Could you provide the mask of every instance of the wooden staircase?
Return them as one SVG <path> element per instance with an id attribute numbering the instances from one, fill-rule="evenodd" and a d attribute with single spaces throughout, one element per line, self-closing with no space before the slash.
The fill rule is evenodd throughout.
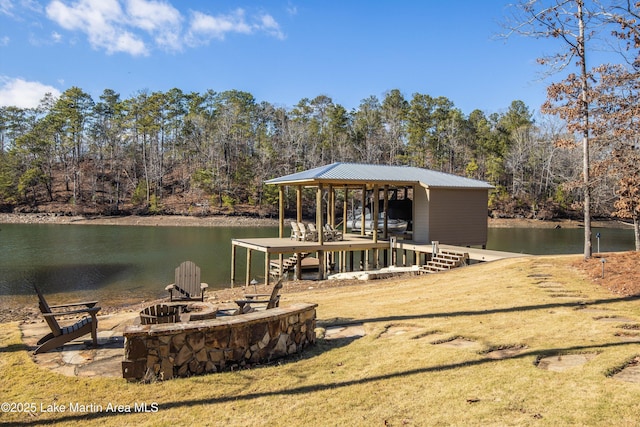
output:
<path id="1" fill-rule="evenodd" d="M 440 250 L 427 264 L 420 267 L 420 271 L 426 273 L 432 273 L 439 272 L 466 265 L 469 258 L 468 252 L 466 253 L 448 250 Z"/>
<path id="2" fill-rule="evenodd" d="M 283 276 L 289 272 L 294 270 L 297 264 L 298 257 L 296 256 L 299 254 L 295 254 L 289 258 L 283 260 L 282 266 L 282 270 L 281 272 L 279 260 L 271 260 L 270 265 L 270 276 L 278 278 Z M 300 260 L 306 258 L 310 253 L 306 252 L 302 252 L 300 255 Z"/>

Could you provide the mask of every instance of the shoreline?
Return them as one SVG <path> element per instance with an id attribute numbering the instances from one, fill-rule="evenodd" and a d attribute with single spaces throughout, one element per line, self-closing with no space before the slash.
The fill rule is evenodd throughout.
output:
<path id="1" fill-rule="evenodd" d="M 182 215 L 158 215 L 140 216 L 136 215 L 124 216 L 85 216 L 79 215 L 71 216 L 52 213 L 0 213 L 0 224 L 63 224 L 96 225 L 146 226 L 197 227 L 251 227 L 278 226 L 278 218 L 263 218 L 237 215 L 188 216 Z M 542 220 L 519 218 L 492 218 L 488 217 L 488 227 L 493 228 L 583 228 L 583 221 L 567 219 Z M 618 220 L 592 220 L 592 228 L 629 228 L 634 225 Z M 288 224 L 291 219 L 287 219 L 284 224 Z"/>

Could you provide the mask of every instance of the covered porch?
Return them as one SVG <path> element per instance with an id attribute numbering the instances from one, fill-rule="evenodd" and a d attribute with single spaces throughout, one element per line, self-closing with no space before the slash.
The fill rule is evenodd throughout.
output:
<path id="1" fill-rule="evenodd" d="M 232 239 L 232 285 L 237 280 L 236 262 L 238 246 L 246 249 L 247 267 L 245 282 L 251 281 L 251 260 L 253 252 L 264 252 L 264 278 L 268 285 L 272 265 L 279 265 L 281 274 L 284 265 L 294 263 L 297 279 L 301 276 L 303 258 L 312 253 L 316 253 L 319 279 L 325 279 L 330 266 L 337 272 L 373 269 L 392 265 L 401 266 L 416 265 L 423 261 L 421 257 L 434 253 L 432 242 L 461 246 L 466 254 L 471 246 L 485 247 L 487 231 L 487 193 L 492 187 L 485 182 L 415 167 L 340 163 L 339 162 L 269 180 L 265 183 L 278 186 L 279 201 L 278 236 L 271 239 Z M 315 214 L 312 223 L 317 231 L 316 241 L 300 241 L 289 238 L 290 232 L 285 213 L 286 188 L 295 188 L 295 217 L 288 221 L 303 222 L 303 194 L 305 189 L 315 189 Z M 325 225 L 341 231 L 344 240 L 329 240 L 323 231 Z M 397 233 L 390 225 L 391 220 L 404 222 L 406 230 Z M 495 255 L 476 255 L 478 260 L 488 260 Z M 359 207 L 360 215 L 355 219 L 355 207 Z M 355 265 L 355 257 L 359 256 L 359 265 Z M 350 224 L 355 232 L 349 233 Z"/>

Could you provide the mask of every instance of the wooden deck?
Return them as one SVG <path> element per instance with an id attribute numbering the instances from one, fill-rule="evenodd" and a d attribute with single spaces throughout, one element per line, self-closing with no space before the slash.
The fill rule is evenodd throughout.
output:
<path id="1" fill-rule="evenodd" d="M 284 254 L 318 253 L 318 259 L 324 259 L 325 253 L 351 253 L 361 251 L 365 253 L 368 261 L 369 251 L 373 252 L 372 257 L 377 263 L 379 251 L 388 251 L 392 249 L 402 255 L 400 265 L 406 265 L 408 261 L 407 253 L 413 253 L 413 263 L 419 264 L 423 255 L 433 253 L 433 244 L 416 242 L 409 240 L 396 240 L 392 248 L 390 240 L 380 239 L 376 242 L 369 236 L 363 236 L 352 234 L 347 234 L 342 241 L 330 241 L 321 243 L 310 241 L 298 241 L 287 238 L 254 238 L 232 239 L 232 259 L 231 282 L 233 287 L 236 277 L 236 253 L 238 247 L 245 248 L 247 252 L 246 274 L 245 281 L 248 285 L 251 275 L 251 257 L 253 251 L 261 252 L 265 254 L 264 272 L 266 285 L 269 283 L 269 271 L 273 262 L 272 256 L 277 254 L 279 258 L 286 256 Z M 493 261 L 501 259 L 528 256 L 528 254 L 504 252 L 483 249 L 440 244 L 438 248 L 467 253 L 470 260 L 482 262 Z M 324 279 L 326 273 L 322 267 L 323 263 L 319 263 L 318 270 L 319 278 Z M 343 259 L 339 264 L 346 271 L 347 262 Z M 368 262 L 364 262 L 364 269 L 367 269 Z"/>
<path id="2" fill-rule="evenodd" d="M 243 247 L 261 252 L 265 252 L 271 254 L 288 254 L 304 252 L 331 251 L 341 251 L 379 249 L 388 249 L 390 244 L 389 241 L 380 240 L 376 243 L 369 237 L 363 237 L 356 235 L 347 235 L 342 241 L 326 241 L 321 244 L 311 241 L 298 241 L 287 238 L 266 238 L 232 239 L 232 245 Z"/>

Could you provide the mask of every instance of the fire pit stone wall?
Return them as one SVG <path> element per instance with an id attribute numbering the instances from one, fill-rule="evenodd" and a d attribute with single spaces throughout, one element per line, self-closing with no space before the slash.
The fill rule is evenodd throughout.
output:
<path id="1" fill-rule="evenodd" d="M 220 317 L 216 319 L 168 324 L 144 325 L 131 325 L 124 330 L 125 344 L 125 355 L 122 364 L 123 377 L 132 381 L 143 381 L 166 380 L 176 377 L 184 377 L 229 370 L 253 364 L 265 363 L 275 359 L 298 353 L 308 346 L 315 343 L 316 304 L 301 303 L 267 310 L 233 316 Z"/>

